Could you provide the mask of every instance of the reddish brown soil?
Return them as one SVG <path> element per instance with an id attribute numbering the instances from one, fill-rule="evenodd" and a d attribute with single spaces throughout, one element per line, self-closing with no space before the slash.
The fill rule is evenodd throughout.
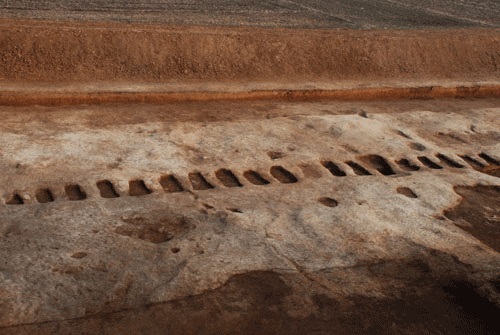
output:
<path id="1" fill-rule="evenodd" d="M 386 88 L 345 89 L 331 90 L 265 90 L 241 92 L 122 92 L 118 93 L 108 92 L 91 93 L 87 92 L 54 93 L 28 92 L 0 92 L 0 105 L 19 106 L 41 105 L 46 106 L 115 103 L 145 103 L 160 104 L 176 102 L 193 101 L 245 100 L 269 100 L 302 101 L 332 100 L 349 101 L 408 99 L 464 98 L 492 98 L 500 96 L 500 85 L 485 85 L 470 87 L 421 87 L 424 89 L 390 87 Z"/>
<path id="2" fill-rule="evenodd" d="M 306 114 L 315 115 L 334 115 L 357 114 L 361 109 L 369 114 L 382 113 L 414 112 L 424 110 L 439 113 L 461 112 L 466 113 L 468 109 L 489 108 L 498 108 L 498 99 L 444 99 L 432 100 L 416 99 L 414 100 L 399 100 L 355 102 L 339 101 L 316 105 L 312 102 L 310 108 L 294 110 L 294 102 L 272 101 L 235 101 L 181 102 L 162 105 L 136 104 L 108 104 L 96 105 L 89 108 L 80 105 L 63 107 L 32 106 L 4 107 L 0 112 L 0 119 L 10 124 L 9 131 L 19 132 L 24 131 L 23 124 L 35 120 L 42 122 L 47 129 L 60 127 L 60 121 L 70 115 L 78 114 L 78 123 L 89 129 L 98 129 L 104 126 L 136 124 L 147 122 L 167 122 L 171 123 L 188 122 L 208 122 L 267 119 Z M 481 141 L 482 137 L 478 135 L 467 139 L 469 141 Z M 450 141 L 447 137 L 444 141 Z"/>
<path id="3" fill-rule="evenodd" d="M 40 21 L 0 20 L 0 82 L 45 82 L 56 83 L 93 82 L 161 82 L 177 80 L 188 81 L 234 81 L 238 82 L 269 81 L 301 82 L 314 80 L 369 81 L 395 79 L 399 80 L 434 79 L 456 80 L 497 79 L 500 73 L 500 33 L 498 29 L 394 30 L 311 30 L 201 27 L 174 27 L 104 23 L 46 22 Z"/>
<path id="4" fill-rule="evenodd" d="M 483 172 L 489 174 L 493 176 L 498 177 L 500 178 L 500 167 L 496 166 L 489 166 L 485 168 L 484 167 Z"/>

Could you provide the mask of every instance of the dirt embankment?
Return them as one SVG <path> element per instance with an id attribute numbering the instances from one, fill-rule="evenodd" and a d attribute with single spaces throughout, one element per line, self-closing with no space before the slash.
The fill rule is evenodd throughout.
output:
<path id="1" fill-rule="evenodd" d="M 107 23 L 60 23 L 37 21 L 16 21 L 2 20 L 0 24 L 0 81 L 14 83 L 132 82 L 160 82 L 176 81 L 191 82 L 289 82 L 348 81 L 367 82 L 394 80 L 408 81 L 423 80 L 498 80 L 500 73 L 500 29 L 455 29 L 404 31 L 392 30 L 311 30 L 201 27 L 171 27 L 148 25 L 130 25 Z"/>
<path id="2" fill-rule="evenodd" d="M 466 98 L 500 97 L 500 68 L 500 29 L 390 30 L 314 30 L 208 27 L 172 27 L 153 25 L 129 25 L 114 23 L 90 23 L 1 20 L 0 28 L 0 105 L 48 105 L 122 103 L 166 103 L 178 101 L 243 100 L 355 100 L 468 97 Z"/>

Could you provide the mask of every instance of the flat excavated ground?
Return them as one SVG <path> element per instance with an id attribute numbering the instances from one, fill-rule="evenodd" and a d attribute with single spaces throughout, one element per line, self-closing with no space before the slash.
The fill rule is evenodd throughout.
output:
<path id="1" fill-rule="evenodd" d="M 500 212 L 500 128 L 498 99 L 457 99 L 449 100 L 405 100 L 362 102 L 315 101 L 311 102 L 260 101 L 151 104 L 5 107 L 0 108 L 0 334 L 360 334 L 373 333 L 418 334 L 427 333 L 494 334 L 498 329 L 500 262 L 499 228 Z"/>

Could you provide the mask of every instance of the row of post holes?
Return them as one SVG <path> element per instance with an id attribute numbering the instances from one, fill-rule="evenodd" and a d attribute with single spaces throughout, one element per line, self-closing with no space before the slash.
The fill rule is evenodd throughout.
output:
<path id="1" fill-rule="evenodd" d="M 370 165 L 383 175 L 392 175 L 397 174 L 386 159 L 378 155 L 368 155 L 359 159 Z M 242 187 L 243 185 L 230 169 L 219 169 L 214 173 L 218 180 L 226 187 Z M 298 178 L 282 166 L 272 166 L 269 173 L 282 184 L 298 183 Z M 167 193 L 181 192 L 185 190 L 177 178 L 173 174 L 160 177 L 160 184 Z M 197 172 L 188 173 L 188 178 L 194 190 L 205 190 L 215 188 L 201 173 Z M 140 196 L 153 193 L 141 179 L 129 181 L 129 196 Z M 96 182 L 102 198 L 116 198 L 120 196 L 109 179 Z M 69 200 L 73 201 L 86 199 L 87 195 L 81 186 L 74 184 L 67 184 L 64 189 Z M 243 175 L 249 182 L 255 185 L 268 185 L 270 181 L 254 170 L 246 170 Z M 50 190 L 46 188 L 37 190 L 35 197 L 39 203 L 53 202 L 55 198 Z M 348 175 L 337 165 L 331 161 L 321 161 L 322 166 L 335 176 L 342 177 Z M 407 158 L 395 161 L 400 168 L 405 171 L 417 171 L 421 168 Z M 346 162 L 356 175 L 372 175 L 372 173 L 360 164 L 353 161 Z M 465 168 L 463 165 L 440 153 L 436 155 L 442 164 L 455 168 Z M 431 169 L 442 169 L 442 166 L 425 156 L 420 156 L 416 158 L 425 166 Z M 487 165 L 474 158 L 465 155 L 460 157 L 475 169 L 483 168 Z M 20 205 L 25 202 L 17 192 L 6 204 L 13 205 Z M 499 161 L 484 153 L 480 153 L 480 157 L 489 164 L 500 165 Z"/>

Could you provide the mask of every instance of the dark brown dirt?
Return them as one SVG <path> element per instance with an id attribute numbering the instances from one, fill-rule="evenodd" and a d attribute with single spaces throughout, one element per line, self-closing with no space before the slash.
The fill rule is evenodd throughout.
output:
<path id="1" fill-rule="evenodd" d="M 70 184 L 65 186 L 65 191 L 67 196 L 69 200 L 73 201 L 77 201 L 86 199 L 87 197 L 86 193 L 85 192 L 81 187 L 80 185 L 74 184 Z"/>
<path id="2" fill-rule="evenodd" d="M 468 282 L 450 277 L 450 273 L 443 277 L 446 267 L 442 261 L 447 257 L 439 254 L 436 259 L 443 258 L 432 265 L 420 260 L 414 260 L 382 263 L 354 269 L 336 271 L 332 273 L 280 274 L 274 272 L 256 271 L 234 276 L 223 286 L 215 290 L 181 300 L 147 307 L 84 319 L 14 327 L 4 329 L 2 334 L 32 335 L 59 334 L 200 334 L 412 334 L 496 334 L 498 307 L 478 294 L 474 285 Z M 379 298 L 359 295 L 342 296 L 335 293 L 340 288 L 342 280 L 350 280 L 351 276 L 377 278 L 385 288 L 384 296 Z M 330 287 L 336 287 L 333 291 L 325 290 L 324 282 L 329 282 Z M 441 266 L 440 273 L 434 272 Z"/>
<path id="3" fill-rule="evenodd" d="M 245 178 L 250 182 L 255 185 L 266 185 L 270 183 L 268 180 L 261 176 L 258 172 L 250 170 L 246 171 L 244 173 Z"/>
<path id="4" fill-rule="evenodd" d="M 368 155 L 370 156 L 366 156 L 360 157 L 360 160 L 370 165 L 374 168 L 380 173 L 384 175 L 394 175 L 395 173 L 393 169 L 386 159 L 378 155 Z"/>
<path id="5" fill-rule="evenodd" d="M 454 221 L 458 226 L 472 235 L 496 251 L 500 252 L 500 186 L 485 186 L 480 185 L 473 187 L 456 187 L 455 191 L 464 198 L 459 205 L 445 212 L 445 216 Z"/>
<path id="6" fill-rule="evenodd" d="M 298 182 L 298 179 L 291 172 L 280 166 L 272 166 L 270 170 L 271 175 L 280 182 L 285 184 L 294 183 Z"/>
<path id="7" fill-rule="evenodd" d="M 114 198 L 119 197 L 119 195 L 116 191 L 113 185 L 110 181 L 107 180 L 97 181 L 97 186 L 100 192 L 101 197 L 106 198 Z"/>
<path id="8" fill-rule="evenodd" d="M 493 176 L 498 177 L 500 178 L 500 166 L 489 166 L 482 169 L 482 172 Z"/>
<path id="9" fill-rule="evenodd" d="M 11 198 L 11 199 L 6 202 L 7 205 L 19 205 L 24 204 L 24 202 L 22 198 L 17 194 L 13 194 Z"/>
<path id="10" fill-rule="evenodd" d="M 184 189 L 183 187 L 176 177 L 172 175 L 165 175 L 160 178 L 160 183 L 165 192 L 172 193 L 178 192 L 182 192 Z"/>
<path id="11" fill-rule="evenodd" d="M 210 184 L 202 174 L 198 172 L 192 172 L 194 173 L 189 173 L 188 178 L 194 190 L 205 190 L 212 189 L 215 187 L 211 184 Z"/>
<path id="12" fill-rule="evenodd" d="M 216 177 L 217 177 L 225 187 L 241 187 L 243 186 L 238 179 L 233 173 L 233 172 L 227 169 L 220 169 L 215 172 Z"/>
<path id="13" fill-rule="evenodd" d="M 330 207 L 337 207 L 338 205 L 338 201 L 332 198 L 327 197 L 323 197 L 318 199 L 318 202 L 325 206 Z"/>
<path id="14" fill-rule="evenodd" d="M 38 203 L 45 203 L 52 202 L 54 201 L 54 197 L 50 189 L 38 189 L 36 193 L 36 198 Z"/>
<path id="15" fill-rule="evenodd" d="M 132 196 L 141 196 L 150 194 L 151 192 L 145 184 L 143 180 L 132 180 L 130 181 L 129 182 L 129 195 Z"/>
<path id="16" fill-rule="evenodd" d="M 171 216 L 167 214 L 159 217 L 153 220 L 141 217 L 127 218 L 122 219 L 124 224 L 116 228 L 115 231 L 117 234 L 155 243 L 162 243 L 170 240 L 176 236 L 184 233 L 193 227 L 189 223 L 186 218 L 183 217 Z"/>
<path id="17" fill-rule="evenodd" d="M 397 193 L 401 194 L 409 198 L 418 198 L 418 197 L 414 192 L 414 191 L 407 187 L 398 187 L 396 191 L 397 191 Z"/>

